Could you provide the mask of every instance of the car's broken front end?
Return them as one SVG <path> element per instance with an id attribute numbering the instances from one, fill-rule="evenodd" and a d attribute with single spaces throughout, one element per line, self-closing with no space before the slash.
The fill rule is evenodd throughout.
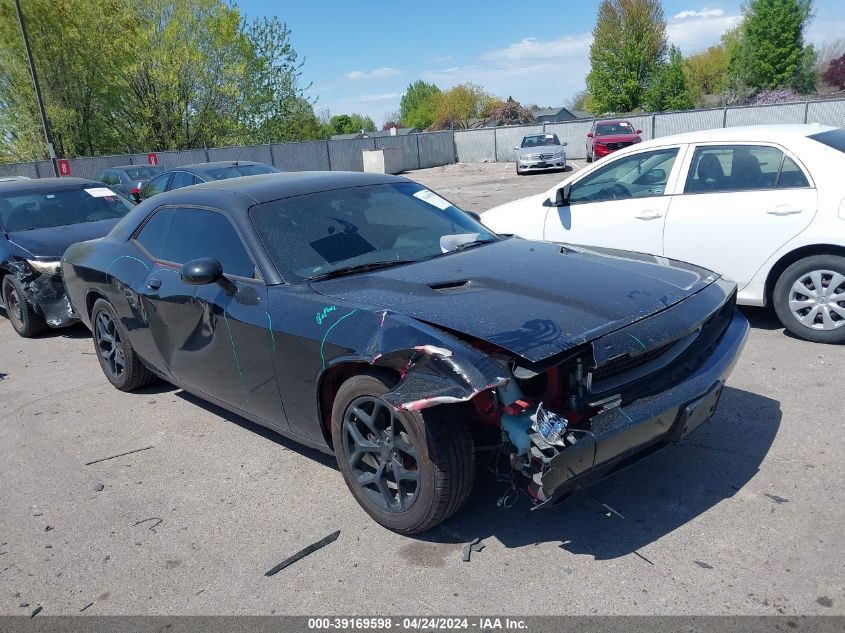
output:
<path id="1" fill-rule="evenodd" d="M 643 457 L 673 441 L 679 441 L 713 415 L 724 384 L 744 344 L 748 331 L 748 322 L 735 309 L 735 286 L 719 280 L 687 299 L 659 313 L 604 336 L 547 363 L 528 364 L 489 347 L 487 352 L 505 367 L 510 379 L 506 384 L 480 394 L 472 400 L 480 419 L 500 427 L 499 464 L 508 463 L 515 486 L 527 491 L 539 506 L 552 503 Z"/>
<path id="2" fill-rule="evenodd" d="M 65 290 L 60 262 L 56 260 L 35 258 L 25 259 L 16 257 L 5 263 L 8 273 L 17 280 L 23 293 L 20 299 L 30 305 L 35 312 L 43 318 L 47 325 L 54 328 L 66 327 L 77 322 L 78 318 L 71 305 Z"/>

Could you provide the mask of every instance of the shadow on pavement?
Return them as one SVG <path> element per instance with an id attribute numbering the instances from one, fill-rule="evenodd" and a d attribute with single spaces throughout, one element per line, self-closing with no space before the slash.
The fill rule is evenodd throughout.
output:
<path id="1" fill-rule="evenodd" d="M 163 383 L 175 391 L 177 396 L 218 416 L 277 444 L 282 448 L 299 453 L 304 456 L 327 466 L 337 469 L 337 463 L 333 456 L 303 445 L 278 433 L 271 429 L 260 425 L 183 390 L 173 386 L 168 383 Z"/>
<path id="2" fill-rule="evenodd" d="M 417 536 L 418 540 L 454 543 L 493 537 L 509 548 L 558 541 L 562 549 L 575 554 L 588 554 L 600 561 L 629 555 L 672 532 L 732 496 L 756 475 L 776 436 L 782 416 L 779 402 L 756 394 L 727 387 L 723 393 L 716 415 L 678 445 L 673 445 L 549 509 L 531 511 L 529 501 L 524 496 L 510 509 L 497 508 L 497 500 L 507 491 L 507 484 L 498 484 L 491 475 L 479 473 L 474 492 L 465 507 L 453 518 L 431 532 Z M 624 519 L 609 512 L 602 502 L 622 515 Z"/>
<path id="3" fill-rule="evenodd" d="M 678 445 L 672 445 L 551 508 L 532 511 L 528 500 L 523 494 L 512 508 L 498 507 L 497 502 L 508 489 L 507 484 L 497 483 L 494 477 L 482 464 L 477 473 L 474 491 L 463 509 L 449 521 L 427 533 L 411 537 L 421 541 L 445 543 L 465 543 L 476 537 L 483 539 L 493 537 L 507 547 L 512 548 L 547 542 L 559 542 L 561 548 L 574 554 L 587 554 L 598 560 L 607 560 L 629 555 L 669 534 L 734 495 L 756 475 L 777 434 L 782 416 L 779 401 L 726 386 L 715 416 Z M 162 381 L 143 391 L 151 394 L 161 384 L 162 391 L 176 390 L 176 395 L 287 449 L 332 468 L 337 468 L 334 457 L 307 447 Z M 486 461 L 486 453 L 480 453 L 479 461 Z M 603 503 L 619 514 L 612 514 Z"/>

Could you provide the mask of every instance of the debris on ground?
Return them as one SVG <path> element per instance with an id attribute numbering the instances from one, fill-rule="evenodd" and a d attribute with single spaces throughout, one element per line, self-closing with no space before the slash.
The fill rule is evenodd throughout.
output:
<path id="1" fill-rule="evenodd" d="M 714 569 L 714 567 L 707 563 L 702 561 L 695 560 L 694 563 L 700 567 L 704 569 L 710 570 Z"/>
<path id="2" fill-rule="evenodd" d="M 475 537 L 471 542 L 464 546 L 463 551 L 463 562 L 469 562 L 471 557 L 471 552 L 480 552 L 487 546 L 481 541 L 480 537 Z"/>
<path id="3" fill-rule="evenodd" d="M 106 461 L 127 455 L 147 450 L 154 448 L 154 446 L 149 446 L 137 449 L 136 449 L 119 454 L 94 460 L 89 462 L 84 463 L 87 466 Z"/>
<path id="4" fill-rule="evenodd" d="M 640 558 L 654 567 L 654 563 L 643 555 L 639 553 L 636 549 L 633 553 Z"/>
<path id="5" fill-rule="evenodd" d="M 156 533 L 155 528 L 159 526 L 163 521 L 163 519 L 158 517 L 152 517 L 140 520 L 131 526 L 134 527 L 150 521 L 156 521 L 153 525 L 147 527 L 151 532 Z"/>
<path id="6" fill-rule="evenodd" d="M 290 565 L 333 542 L 339 537 L 340 531 L 338 530 L 329 535 L 317 542 L 301 550 L 292 556 L 286 559 L 265 573 L 266 578 L 272 576 Z"/>
<path id="7" fill-rule="evenodd" d="M 85 611 L 95 603 L 91 602 L 86 605 L 79 611 L 80 613 Z"/>
<path id="8" fill-rule="evenodd" d="M 40 613 L 43 609 L 43 607 L 42 606 L 38 606 L 32 612 L 30 617 L 33 618 Z"/>
<path id="9" fill-rule="evenodd" d="M 99 483 L 95 485 L 94 490 L 98 492 L 102 491 L 105 487 L 104 484 L 100 483 Z"/>
<path id="10" fill-rule="evenodd" d="M 764 495 L 779 504 L 789 502 L 789 500 L 780 496 L 766 493 L 764 493 Z"/>

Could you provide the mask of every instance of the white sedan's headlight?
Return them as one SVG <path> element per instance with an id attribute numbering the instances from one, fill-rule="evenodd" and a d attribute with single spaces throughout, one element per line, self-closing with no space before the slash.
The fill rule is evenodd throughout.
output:
<path id="1" fill-rule="evenodd" d="M 562 158 L 565 154 L 565 150 L 558 150 L 554 155 L 555 158 Z"/>
<path id="2" fill-rule="evenodd" d="M 46 274 L 53 275 L 59 273 L 61 269 L 61 263 L 59 260 L 51 261 L 43 261 L 26 259 L 27 263 L 36 271 L 42 274 Z"/>

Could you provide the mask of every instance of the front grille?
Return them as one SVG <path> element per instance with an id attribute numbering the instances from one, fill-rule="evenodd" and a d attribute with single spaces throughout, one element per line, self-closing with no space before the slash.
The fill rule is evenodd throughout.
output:
<path id="1" fill-rule="evenodd" d="M 673 341 L 657 347 L 643 352 L 634 356 L 627 354 L 613 359 L 604 365 L 593 371 L 593 383 L 600 383 L 610 378 L 636 369 L 660 357 L 672 347 L 678 341 Z"/>
<path id="2" fill-rule="evenodd" d="M 535 160 L 549 160 L 553 158 L 554 154 L 552 153 L 539 153 L 541 154 L 537 154 L 530 156 L 530 159 Z"/>
<path id="3" fill-rule="evenodd" d="M 616 150 L 624 148 L 633 145 L 634 142 L 628 141 L 626 142 L 610 142 L 606 143 L 606 147 L 610 150 Z"/>

